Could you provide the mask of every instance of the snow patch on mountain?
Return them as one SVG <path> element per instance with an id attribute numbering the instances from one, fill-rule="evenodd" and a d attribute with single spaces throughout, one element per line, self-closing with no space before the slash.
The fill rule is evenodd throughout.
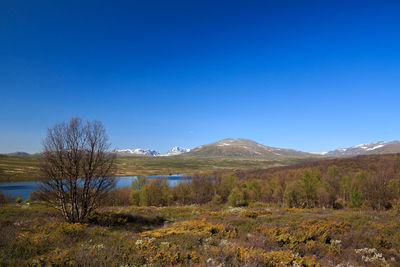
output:
<path id="1" fill-rule="evenodd" d="M 190 152 L 191 149 L 184 148 L 182 147 L 177 146 L 175 147 L 174 147 L 169 151 L 165 154 L 161 155 L 162 156 L 174 156 L 184 154 Z"/>
<path id="2" fill-rule="evenodd" d="M 160 153 L 154 150 L 150 150 L 150 149 L 145 150 L 140 148 L 135 148 L 137 149 L 122 149 L 115 151 L 119 154 L 130 155 L 147 156 L 156 156 L 160 155 Z"/>
<path id="3" fill-rule="evenodd" d="M 396 141 L 391 142 L 379 141 L 380 142 L 375 142 L 368 144 L 361 144 L 347 148 L 340 148 L 326 153 L 323 155 L 330 156 L 347 156 L 358 155 L 375 153 L 375 150 L 382 148 L 384 148 L 389 145 L 397 143 Z M 377 150 L 381 152 L 377 152 L 377 153 L 381 153 L 383 151 Z"/>
<path id="4" fill-rule="evenodd" d="M 232 144 L 224 143 L 220 143 L 222 144 L 218 144 L 218 146 L 229 146 Z"/>
<path id="5" fill-rule="evenodd" d="M 385 146 L 382 144 L 379 145 L 375 146 L 371 148 L 366 148 L 367 152 L 368 151 L 374 150 Z"/>
<path id="6" fill-rule="evenodd" d="M 320 155 L 325 155 L 329 152 L 310 152 L 311 154 Z"/>

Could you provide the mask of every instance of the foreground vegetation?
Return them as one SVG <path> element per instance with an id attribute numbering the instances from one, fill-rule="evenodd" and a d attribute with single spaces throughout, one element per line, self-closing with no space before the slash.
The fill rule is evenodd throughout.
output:
<path id="1" fill-rule="evenodd" d="M 335 210 L 325 209 L 301 209 L 279 208 L 261 203 L 253 203 L 247 207 L 233 208 L 226 205 L 202 205 L 159 207 L 143 207 L 131 206 L 103 207 L 90 215 L 85 223 L 67 223 L 52 209 L 41 203 L 8 204 L 0 207 L 0 265 L 26 266 L 53 265 L 108 266 L 140 266 L 146 264 L 157 266 L 174 265 L 233 266 L 287 266 L 376 266 L 396 266 L 400 259 L 400 235 L 399 214 L 397 210 L 381 211 L 350 209 Z"/>
<path id="2" fill-rule="evenodd" d="M 275 167 L 289 165 L 303 162 L 311 160 L 315 160 L 315 158 L 296 158 L 274 159 L 247 159 L 225 158 L 192 157 L 178 156 L 173 157 L 118 157 L 116 163 L 118 176 L 149 175 L 172 174 L 182 173 L 187 174 L 202 174 L 204 175 L 222 171 L 231 172 L 239 170 L 245 170 Z M 13 181 L 38 180 L 40 176 L 38 166 L 39 160 L 39 156 L 12 156 L 0 155 L 0 181 Z"/>
<path id="3" fill-rule="evenodd" d="M 173 187 L 169 187 L 165 180 L 140 177 L 129 187 L 112 189 L 100 202 L 98 210 L 93 211 L 80 223 L 67 223 L 55 209 L 40 201 L 49 196 L 39 192 L 32 193 L 28 202 L 7 203 L 7 198 L 0 196 L 0 265 L 24 266 L 65 265 L 96 266 L 164 266 L 168 265 L 227 266 L 398 266 L 400 257 L 400 155 L 382 155 L 328 160 L 271 169 L 250 170 L 242 169 L 234 171 L 216 173 L 212 176 L 196 176 Z"/>

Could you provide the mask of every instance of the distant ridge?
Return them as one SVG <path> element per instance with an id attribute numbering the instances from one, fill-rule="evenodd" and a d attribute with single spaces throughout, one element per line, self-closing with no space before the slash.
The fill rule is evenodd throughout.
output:
<path id="1" fill-rule="evenodd" d="M 3 155 L 14 156 L 21 156 L 19 157 L 26 156 L 30 156 L 32 155 L 26 152 L 15 152 L 11 153 L 8 153 Z"/>
<path id="2" fill-rule="evenodd" d="M 156 156 L 160 155 L 160 153 L 154 150 L 150 150 L 150 149 L 145 150 L 140 148 L 135 148 L 137 149 L 121 149 L 116 151 L 117 154 L 120 155 L 137 156 Z"/>
<path id="3" fill-rule="evenodd" d="M 298 157 L 317 156 L 310 153 L 287 149 L 271 147 L 260 144 L 254 141 L 242 138 L 229 138 L 218 141 L 214 143 L 203 145 L 195 148 L 185 155 L 186 156 L 218 157 L 226 157 L 249 158 L 271 158 L 294 157 Z"/>
<path id="4" fill-rule="evenodd" d="M 334 157 L 343 156 L 368 155 L 375 154 L 383 154 L 400 153 L 400 142 L 398 141 L 387 142 L 383 141 L 378 141 L 380 142 L 375 142 L 367 144 L 362 144 L 354 146 L 347 148 L 341 148 L 324 153 L 323 155 L 328 156 Z"/>
<path id="5" fill-rule="evenodd" d="M 176 146 L 172 148 L 167 152 L 168 153 L 162 154 L 157 151 L 148 149 L 144 150 L 139 148 L 135 149 L 121 149 L 116 151 L 117 155 L 124 156 L 148 156 L 152 157 L 159 156 L 175 156 L 179 155 L 184 154 L 190 151 L 190 149 L 185 148 L 177 146 Z"/>
<path id="6" fill-rule="evenodd" d="M 151 157 L 180 156 L 217 157 L 250 158 L 272 158 L 295 157 L 341 157 L 362 155 L 389 154 L 400 153 L 400 141 L 393 141 L 389 142 L 383 141 L 374 142 L 367 144 L 361 144 L 346 148 L 341 148 L 325 152 L 304 152 L 291 149 L 278 148 L 267 146 L 245 138 L 228 138 L 213 143 L 202 145 L 192 149 L 176 146 L 172 148 L 166 153 L 162 154 L 157 151 L 149 149 L 120 149 L 113 152 L 120 156 L 144 156 Z M 22 157 L 35 156 L 41 155 L 39 153 L 33 154 L 21 152 L 8 153 L 0 154 L 1 155 Z"/>
<path id="7" fill-rule="evenodd" d="M 175 156 L 185 154 L 191 151 L 191 149 L 184 148 L 182 147 L 177 146 L 175 147 L 174 147 L 165 154 L 161 154 L 160 156 Z"/>

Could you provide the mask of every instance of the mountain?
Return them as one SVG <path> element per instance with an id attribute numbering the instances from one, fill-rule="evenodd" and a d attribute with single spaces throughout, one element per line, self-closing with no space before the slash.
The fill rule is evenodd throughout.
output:
<path id="1" fill-rule="evenodd" d="M 292 157 L 297 157 L 316 156 L 314 154 L 288 149 L 278 148 L 266 146 L 258 143 L 251 140 L 240 138 L 234 139 L 233 137 L 228 139 L 224 139 L 217 142 L 200 146 L 195 148 L 186 154 L 188 156 L 220 157 L 230 157 L 253 158 L 269 158 Z"/>
<path id="2" fill-rule="evenodd" d="M 165 154 L 160 155 L 163 156 L 175 156 L 187 153 L 191 151 L 191 149 L 184 148 L 182 147 L 177 146 L 175 147 L 174 147 Z"/>
<path id="3" fill-rule="evenodd" d="M 123 156 L 175 156 L 179 155 L 184 154 L 190 151 L 190 149 L 185 148 L 177 146 L 169 150 L 166 154 L 162 154 L 154 150 L 144 150 L 139 148 L 135 149 L 121 149 L 116 151 L 117 154 Z"/>
<path id="4" fill-rule="evenodd" d="M 151 157 L 160 156 L 176 156 L 180 155 L 206 157 L 227 157 L 250 158 L 273 158 L 296 157 L 316 157 L 320 156 L 331 157 L 354 156 L 359 155 L 384 154 L 400 153 L 400 141 L 394 141 L 388 142 L 382 141 L 366 144 L 362 144 L 346 148 L 341 148 L 326 152 L 305 152 L 287 149 L 271 147 L 260 144 L 254 141 L 242 138 L 228 138 L 217 142 L 199 146 L 193 149 L 189 149 L 177 146 L 173 147 L 167 153 L 162 154 L 157 151 L 148 149 L 146 150 L 138 148 L 134 149 L 124 149 L 116 150 L 117 155 L 122 156 L 147 156 Z M 36 155 L 23 152 L 16 152 L 5 154 L 3 155 L 24 157 Z"/>
<path id="5" fill-rule="evenodd" d="M 116 151 L 118 155 L 135 156 L 156 156 L 160 155 L 160 153 L 154 150 L 145 150 L 138 148 L 136 149 L 121 149 Z"/>
<path id="6" fill-rule="evenodd" d="M 340 148 L 332 151 L 320 153 L 323 155 L 328 156 L 335 156 L 333 157 L 342 156 L 367 155 L 370 154 L 381 154 L 400 153 L 400 141 L 394 141 L 390 142 L 378 141 L 380 142 L 375 142 L 368 144 L 362 144 L 354 146 L 347 148 Z"/>

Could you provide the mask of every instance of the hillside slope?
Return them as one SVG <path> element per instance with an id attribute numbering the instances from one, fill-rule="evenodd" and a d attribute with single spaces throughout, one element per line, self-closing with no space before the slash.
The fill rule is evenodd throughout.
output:
<path id="1" fill-rule="evenodd" d="M 400 153 L 396 154 L 362 155 L 345 157 L 327 158 L 323 158 L 319 160 L 305 161 L 294 164 L 269 168 L 247 170 L 243 171 L 239 170 L 237 173 L 240 177 L 263 178 L 268 179 L 275 175 L 275 176 L 279 177 L 279 173 L 290 173 L 291 176 L 295 177 L 296 171 L 303 171 L 308 168 L 319 169 L 322 174 L 326 174 L 329 168 L 329 167 L 336 166 L 344 173 L 349 173 L 354 174 L 360 171 L 371 172 L 369 171 L 376 172 L 378 168 L 383 166 L 387 170 L 393 168 L 397 168 L 400 157 Z"/>

